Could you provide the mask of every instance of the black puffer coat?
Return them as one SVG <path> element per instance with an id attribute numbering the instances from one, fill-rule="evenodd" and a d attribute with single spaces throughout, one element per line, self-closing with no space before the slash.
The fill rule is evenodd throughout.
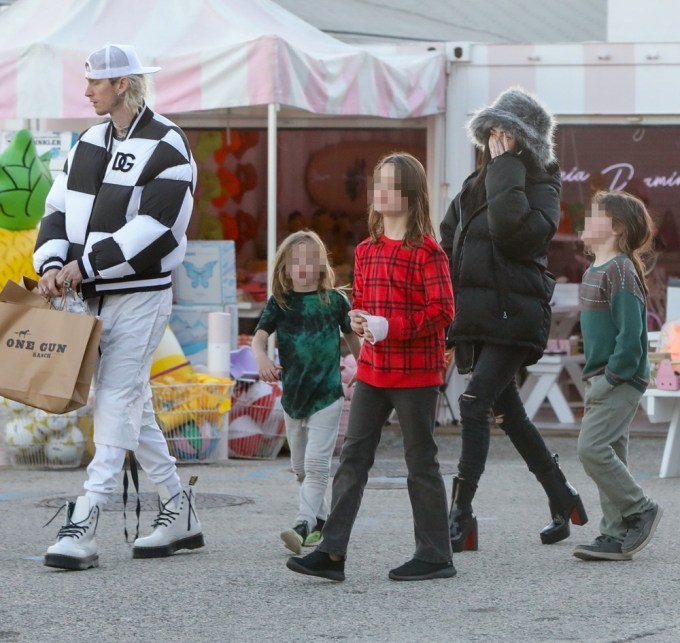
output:
<path id="1" fill-rule="evenodd" d="M 561 179 L 557 163 L 550 163 L 546 170 L 539 168 L 530 156 L 507 152 L 489 162 L 485 181 L 487 202 L 473 213 L 465 209 L 466 192 L 474 181 L 476 173 L 467 178 L 461 192 L 454 198 L 440 226 L 441 244 L 450 258 L 456 314 L 448 335 L 456 345 L 456 364 L 461 372 L 470 371 L 474 361 L 472 345 L 476 343 L 492 343 L 526 347 L 530 348 L 525 365 L 533 364 L 541 357 L 547 342 L 551 319 L 550 301 L 556 279 L 546 270 L 548 246 L 559 224 Z"/>

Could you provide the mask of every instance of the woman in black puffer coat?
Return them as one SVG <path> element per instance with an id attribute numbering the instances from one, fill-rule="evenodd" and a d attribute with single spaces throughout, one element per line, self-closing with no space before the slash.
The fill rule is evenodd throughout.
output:
<path id="1" fill-rule="evenodd" d="M 459 402 L 462 425 L 462 451 L 453 487 L 453 499 L 449 518 L 452 550 L 477 549 L 477 524 L 471 504 L 488 455 L 491 422 L 497 422 L 547 492 L 552 520 L 540 533 L 543 544 L 555 543 L 569 537 L 569 521 L 582 525 L 588 520 L 579 496 L 564 476 L 533 423 L 527 418 L 515 378 L 520 368 L 538 362 L 546 345 L 551 321 L 550 301 L 556 280 L 546 269 L 549 243 L 556 230 L 560 214 L 560 172 L 553 153 L 554 120 L 536 98 L 516 87 L 503 92 L 494 104 L 477 112 L 467 126 L 472 139 L 483 150 L 482 167 L 465 180 L 461 192 L 454 198 L 440 226 L 441 245 L 450 257 L 456 314 L 447 338 L 455 347 L 456 366 L 461 373 L 473 373 Z"/>

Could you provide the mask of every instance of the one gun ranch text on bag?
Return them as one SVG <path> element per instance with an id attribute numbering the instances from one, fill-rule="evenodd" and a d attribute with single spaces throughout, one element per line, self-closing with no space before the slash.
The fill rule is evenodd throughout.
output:
<path id="1" fill-rule="evenodd" d="M 34 351 L 32 356 L 38 358 L 51 358 L 53 353 L 65 353 L 68 345 L 54 342 L 41 342 L 38 344 L 32 340 L 18 339 L 8 338 L 6 341 L 6 347 Z"/>

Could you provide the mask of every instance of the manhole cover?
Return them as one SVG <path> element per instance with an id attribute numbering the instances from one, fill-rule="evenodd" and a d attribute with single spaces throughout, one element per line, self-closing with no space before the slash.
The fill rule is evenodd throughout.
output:
<path id="1" fill-rule="evenodd" d="M 252 499 L 243 497 L 224 494 L 204 493 L 200 493 L 195 496 L 196 506 L 200 508 L 218 508 L 253 503 Z M 153 492 L 143 492 L 139 494 L 141 510 L 148 511 L 158 511 L 158 495 Z M 68 501 L 74 501 L 72 497 L 56 497 L 46 499 L 38 503 L 41 506 L 52 508 L 60 508 Z M 119 511 L 123 509 L 123 501 L 122 494 L 113 494 L 110 498 L 108 502 L 103 508 L 106 511 Z M 134 510 L 137 496 L 131 493 L 128 497 L 127 508 Z"/>
<path id="2" fill-rule="evenodd" d="M 406 463 L 402 460 L 380 460 L 375 463 L 369 473 L 369 478 L 379 478 L 383 477 L 392 478 L 406 478 L 408 474 Z M 442 475 L 454 474 L 458 470 L 452 463 L 440 463 L 440 471 Z M 335 475 L 339 462 L 334 462 L 332 468 L 332 475 Z M 377 486 L 373 485 L 373 488 L 378 488 Z"/>

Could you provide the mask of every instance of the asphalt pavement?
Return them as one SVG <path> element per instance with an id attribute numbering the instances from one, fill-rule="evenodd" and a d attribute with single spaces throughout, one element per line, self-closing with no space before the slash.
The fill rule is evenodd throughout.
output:
<path id="1" fill-rule="evenodd" d="M 474 504 L 479 521 L 479 551 L 453 555 L 458 574 L 454 579 L 407 583 L 388 580 L 389 569 L 409 559 L 413 552 L 413 530 L 398 426 L 386 427 L 351 540 L 344 584 L 294 574 L 284 567 L 289 553 L 279 539 L 279 532 L 292 524 L 297 504 L 297 486 L 285 455 L 273 460 L 233 460 L 221 465 L 181 465 L 183 481 L 197 474 L 198 508 L 207 543 L 204 549 L 155 560 L 134 559 L 123 535 L 124 523 L 119 494 L 101 515 L 97 532 L 101 567 L 82 572 L 67 572 L 44 567 L 41 557 L 63 521 L 63 513 L 43 529 L 62 501 L 81 493 L 85 470 L 50 471 L 0 467 L 0 642 L 27 643 L 162 641 L 194 643 L 228 641 L 477 641 L 512 642 L 572 641 L 617 642 L 643 640 L 647 643 L 680 642 L 680 564 L 677 532 L 680 527 L 680 478 L 657 478 L 664 442 L 659 436 L 632 436 L 629 465 L 647 493 L 664 506 L 665 513 L 652 543 L 629 562 L 584 562 L 570 555 L 575 544 L 591 541 L 598 533 L 600 513 L 596 486 L 585 475 L 576 456 L 576 434 L 545 434 L 550 447 L 559 453 L 562 468 L 583 497 L 591 521 L 584 527 L 573 527 L 570 539 L 551 546 L 541 545 L 538 533 L 550 518 L 545 494 L 503 435 L 493 434 L 487 467 Z M 438 428 L 441 464 L 449 493 L 461 442 L 454 427 Z M 152 486 L 142 475 L 142 535 L 148 534 L 154 515 Z M 135 510 L 128 505 L 126 527 L 134 532 Z"/>

